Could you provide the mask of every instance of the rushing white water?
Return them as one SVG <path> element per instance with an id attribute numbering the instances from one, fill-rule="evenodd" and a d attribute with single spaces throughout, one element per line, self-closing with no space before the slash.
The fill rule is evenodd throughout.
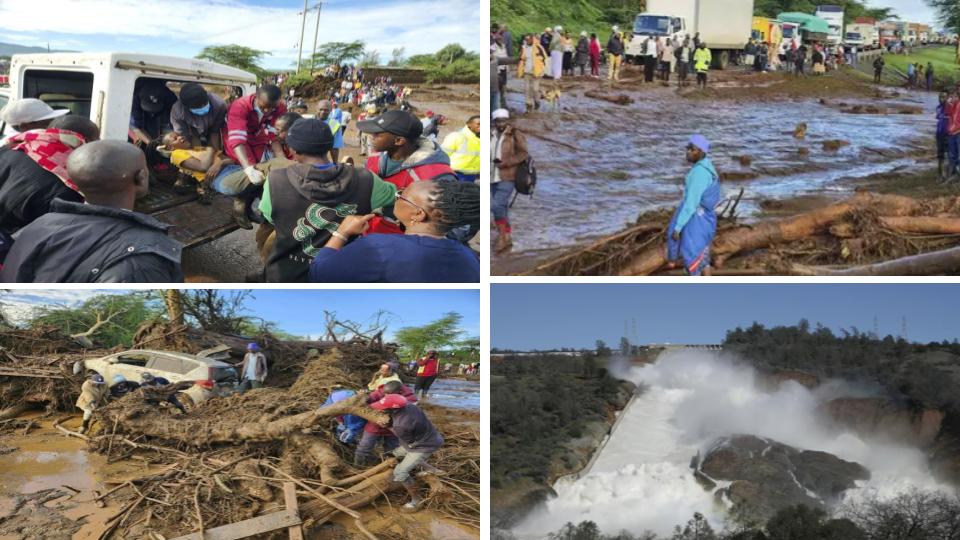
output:
<path id="1" fill-rule="evenodd" d="M 690 519 L 694 511 L 704 514 L 716 528 L 723 528 L 725 505 L 715 502 L 715 498 L 695 481 L 689 463 L 697 453 L 705 454 L 710 444 L 721 436 L 742 433 L 773 439 L 798 448 L 829 452 L 845 460 L 858 462 L 870 470 L 872 479 L 845 493 L 849 499 L 873 492 L 886 497 L 913 486 L 925 489 L 943 488 L 932 478 L 922 451 L 895 443 L 864 439 L 850 432 L 836 433 L 823 424 L 816 407 L 830 398 L 862 396 L 870 390 L 832 381 L 812 391 L 792 381 L 781 385 L 776 391 L 766 391 L 756 384 L 756 372 L 711 352 L 686 350 L 663 353 L 656 364 L 632 368 L 626 377 L 645 388 L 628 408 L 590 470 L 582 472 L 579 478 L 563 479 L 554 486 L 558 495 L 516 527 L 514 533 L 524 540 L 542 538 L 566 522 L 595 521 L 605 533 L 652 531 L 662 535 Z"/>

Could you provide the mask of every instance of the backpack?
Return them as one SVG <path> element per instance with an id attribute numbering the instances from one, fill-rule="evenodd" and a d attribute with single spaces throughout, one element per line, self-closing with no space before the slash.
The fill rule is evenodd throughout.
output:
<path id="1" fill-rule="evenodd" d="M 532 158 L 528 157 L 523 163 L 518 166 L 515 176 L 514 185 L 516 192 L 509 206 L 512 207 L 516 199 L 519 194 L 527 195 L 532 197 L 537 183 L 537 172 Z"/>

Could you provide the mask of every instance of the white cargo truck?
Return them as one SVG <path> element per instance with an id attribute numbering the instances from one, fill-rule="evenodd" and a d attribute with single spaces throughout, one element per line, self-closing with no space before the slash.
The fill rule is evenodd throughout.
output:
<path id="1" fill-rule="evenodd" d="M 828 39 L 828 43 L 835 46 L 841 43 L 843 39 L 844 17 L 844 9 L 842 6 L 830 5 L 821 5 L 816 8 L 815 16 L 824 20 L 828 23 L 829 27 Z"/>
<path id="2" fill-rule="evenodd" d="M 55 109 L 70 109 L 72 113 L 87 117 L 99 126 L 102 139 L 128 140 L 135 88 L 146 79 L 159 80 L 175 93 L 183 83 L 196 82 L 227 100 L 255 92 L 257 76 L 235 68 L 202 60 L 154 55 L 119 53 L 52 53 L 42 54 L 13 55 L 10 68 L 10 87 L 0 94 L 0 101 L 33 98 L 42 100 Z M 188 247 L 205 243 L 237 229 L 232 216 L 232 198 L 216 194 L 210 204 L 198 203 L 196 193 L 178 193 L 172 187 L 172 182 L 151 180 L 150 194 L 137 202 L 136 209 L 172 225 L 170 235 Z M 0 122 L 0 138 L 12 133 L 12 129 Z"/>
<path id="3" fill-rule="evenodd" d="M 634 22 L 633 37 L 627 45 L 626 54 L 628 60 L 641 56 L 643 43 L 648 38 L 665 38 L 682 42 L 688 35 L 691 41 L 697 34 L 712 52 L 715 67 L 722 69 L 726 67 L 732 57 L 740 53 L 746 45 L 751 35 L 754 0 L 647 0 L 647 11 L 638 14 Z"/>
<path id="4" fill-rule="evenodd" d="M 880 44 L 879 39 L 879 28 L 877 24 L 855 23 L 846 26 L 845 42 L 850 45 L 856 45 L 864 49 L 870 50 L 879 48 Z M 856 35 L 860 38 L 851 40 L 851 33 Z"/>

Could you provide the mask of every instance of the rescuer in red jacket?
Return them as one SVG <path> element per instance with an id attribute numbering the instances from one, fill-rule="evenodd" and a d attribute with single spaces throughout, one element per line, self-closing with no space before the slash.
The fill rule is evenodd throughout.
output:
<path id="1" fill-rule="evenodd" d="M 425 357 L 417 361 L 418 368 L 414 391 L 420 398 L 425 398 L 432 384 L 437 377 L 439 360 L 438 353 L 434 350 L 430 350 Z"/>

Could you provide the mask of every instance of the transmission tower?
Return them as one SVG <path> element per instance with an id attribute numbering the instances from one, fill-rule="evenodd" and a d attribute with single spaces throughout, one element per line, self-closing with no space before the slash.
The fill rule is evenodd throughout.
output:
<path id="1" fill-rule="evenodd" d="M 902 316 L 901 334 L 901 338 L 906 341 L 908 340 L 908 331 L 907 320 L 906 316 Z"/>
<path id="2" fill-rule="evenodd" d="M 879 339 L 879 329 L 878 318 L 875 314 L 873 321 L 873 335 L 874 339 Z"/>

